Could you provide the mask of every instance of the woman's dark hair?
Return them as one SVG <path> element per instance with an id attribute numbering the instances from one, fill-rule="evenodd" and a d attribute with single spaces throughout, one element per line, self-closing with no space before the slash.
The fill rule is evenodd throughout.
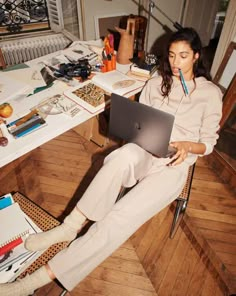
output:
<path id="1" fill-rule="evenodd" d="M 195 54 L 198 53 L 199 57 L 194 64 L 193 69 L 194 78 L 202 76 L 206 78 L 207 80 L 211 80 L 211 76 L 204 65 L 202 55 L 202 46 L 201 41 L 197 32 L 192 28 L 183 28 L 172 34 L 168 42 L 166 50 L 161 63 L 160 69 L 160 73 L 163 79 L 162 82 L 161 90 L 164 97 L 168 97 L 173 82 L 172 73 L 169 62 L 169 49 L 172 43 L 180 41 L 184 41 L 188 43 Z"/>

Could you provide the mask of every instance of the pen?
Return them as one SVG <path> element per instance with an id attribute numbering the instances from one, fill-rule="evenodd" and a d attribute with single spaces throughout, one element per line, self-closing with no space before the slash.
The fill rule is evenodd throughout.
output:
<path id="1" fill-rule="evenodd" d="M 189 94 L 187 86 L 182 73 L 181 69 L 179 69 L 180 77 L 183 88 L 186 96 L 187 95 Z"/>

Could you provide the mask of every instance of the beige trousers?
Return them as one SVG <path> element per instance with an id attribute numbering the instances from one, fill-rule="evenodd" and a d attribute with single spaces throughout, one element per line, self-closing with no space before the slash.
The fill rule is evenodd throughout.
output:
<path id="1" fill-rule="evenodd" d="M 169 167 L 165 165 L 169 160 L 156 158 L 135 144 L 128 144 L 116 150 L 106 157 L 104 164 L 89 186 L 82 198 L 77 205 L 80 210 L 90 219 L 97 222 L 93 224 L 85 235 L 73 241 L 68 248 L 58 253 L 53 259 L 49 261 L 49 265 L 58 280 L 63 284 L 66 289 L 70 291 L 94 269 L 123 243 L 144 223 L 174 200 L 181 191 L 186 180 L 188 169 L 188 165 L 184 163 L 174 167 Z M 121 186 L 130 187 L 137 183 L 137 179 L 140 182 L 126 194 L 122 199 L 115 203 L 117 197 Z"/>

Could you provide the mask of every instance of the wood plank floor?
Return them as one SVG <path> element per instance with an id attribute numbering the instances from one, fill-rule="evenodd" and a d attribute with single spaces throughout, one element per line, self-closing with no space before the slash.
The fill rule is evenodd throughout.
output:
<path id="1" fill-rule="evenodd" d="M 93 295 L 97 296 L 108 295 L 129 296 L 162 295 L 228 295 L 236 293 L 235 283 L 236 279 L 236 201 L 235 196 L 201 158 L 196 166 L 189 205 L 183 223 L 172 240 L 168 238 L 168 232 L 173 216 L 171 209 L 166 209 L 142 226 L 140 230 L 98 267 L 69 294 L 71 295 Z M 39 182 L 40 193 L 44 200 L 41 206 L 61 221 L 65 216 L 71 210 L 101 166 L 105 155 L 114 148 L 102 149 L 81 137 L 73 131 L 69 131 L 35 150 L 33 154 L 34 164 Z M 59 295 L 62 289 L 59 285 L 53 283 L 36 291 L 36 296 Z M 154 236 L 157 226 L 161 226 L 160 231 Z M 203 257 L 203 250 L 207 250 Z"/>

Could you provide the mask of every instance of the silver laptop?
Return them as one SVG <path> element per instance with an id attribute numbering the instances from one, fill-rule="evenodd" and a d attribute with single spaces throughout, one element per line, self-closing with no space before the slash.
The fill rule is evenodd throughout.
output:
<path id="1" fill-rule="evenodd" d="M 168 113 L 156 109 L 138 102 L 130 100 L 117 94 L 112 93 L 111 98 L 111 102 L 109 126 L 109 136 L 122 139 L 126 142 L 131 143 L 135 143 L 147 151 L 159 157 L 171 157 L 177 150 L 169 146 L 169 143 L 174 120 L 174 116 Z"/>

